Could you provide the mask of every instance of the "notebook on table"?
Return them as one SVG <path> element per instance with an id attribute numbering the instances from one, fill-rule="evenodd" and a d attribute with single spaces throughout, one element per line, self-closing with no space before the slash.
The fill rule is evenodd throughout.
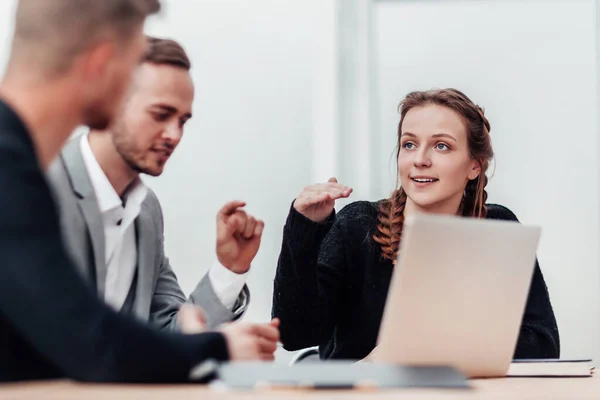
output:
<path id="1" fill-rule="evenodd" d="M 595 370 L 592 360 L 588 359 L 575 360 L 561 359 L 522 359 L 520 360 L 513 360 L 508 370 L 507 377 L 589 377 L 593 375 Z"/>

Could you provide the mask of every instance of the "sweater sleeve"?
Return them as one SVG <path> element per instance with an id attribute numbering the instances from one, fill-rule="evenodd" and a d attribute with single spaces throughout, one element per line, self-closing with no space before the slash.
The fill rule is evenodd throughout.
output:
<path id="1" fill-rule="evenodd" d="M 524 314 L 516 347 L 514 355 L 514 359 L 535 358 L 559 358 L 560 354 L 560 345 L 559 334 L 557 324 L 550 300 L 548 290 L 543 277 L 537 258 L 536 259 L 535 266 Z M 518 221 L 514 213 L 505 207 L 493 205 L 494 209 L 492 218 L 505 220 Z"/>
<path id="2" fill-rule="evenodd" d="M 316 223 L 305 217 L 291 207 L 284 229 L 282 247 L 278 262 L 274 284 L 272 316 L 280 319 L 281 340 L 284 348 L 291 351 L 319 345 L 331 335 L 335 322 L 335 313 L 340 305 L 340 296 L 343 286 L 344 276 L 343 272 L 344 260 L 343 244 L 339 221 L 334 212 L 322 223 Z"/>

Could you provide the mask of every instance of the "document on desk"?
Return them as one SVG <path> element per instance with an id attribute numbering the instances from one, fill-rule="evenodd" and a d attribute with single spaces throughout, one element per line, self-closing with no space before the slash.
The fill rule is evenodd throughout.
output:
<path id="1" fill-rule="evenodd" d="M 236 362 L 222 364 L 218 369 L 216 377 L 218 381 L 217 386 L 235 389 L 286 389 L 290 388 L 307 389 L 381 389 L 414 388 L 446 388 L 465 389 L 469 388 L 467 378 L 455 369 L 450 367 L 410 367 L 393 365 L 364 363 L 360 364 L 334 361 L 320 362 L 311 362 L 307 361 L 293 366 L 263 362 Z"/>
<path id="2" fill-rule="evenodd" d="M 566 359 L 523 359 L 519 360 L 514 360 L 510 365 L 507 377 L 588 377 L 593 375 L 595 368 L 591 359 L 574 360 Z"/>

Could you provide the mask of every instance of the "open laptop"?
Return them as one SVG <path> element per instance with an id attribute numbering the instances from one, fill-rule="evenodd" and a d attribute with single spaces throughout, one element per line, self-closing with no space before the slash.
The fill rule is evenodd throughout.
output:
<path id="1" fill-rule="evenodd" d="M 497 377 L 506 375 L 513 356 L 527 299 L 534 268 L 536 253 L 541 233 L 541 227 L 524 225 L 517 222 L 432 215 L 415 215 L 406 219 L 397 263 L 391 281 L 378 339 L 377 362 L 411 365 L 451 365 L 469 377 Z"/>

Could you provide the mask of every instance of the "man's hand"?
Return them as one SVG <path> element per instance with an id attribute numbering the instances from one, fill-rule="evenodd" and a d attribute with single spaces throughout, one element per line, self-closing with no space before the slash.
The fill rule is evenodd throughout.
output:
<path id="1" fill-rule="evenodd" d="M 207 324 L 206 318 L 204 312 L 200 307 L 190 304 L 185 304 L 181 306 L 181 307 L 177 315 L 177 322 L 182 333 L 189 334 L 195 334 L 205 332 Z"/>
<path id="2" fill-rule="evenodd" d="M 241 274 L 246 273 L 249 269 L 252 261 L 258 251 L 264 226 L 264 222 L 248 215 L 242 208 L 246 203 L 239 201 L 232 201 L 223 206 L 217 215 L 217 236 L 216 251 L 219 262 L 234 273 Z"/>
<path id="3" fill-rule="evenodd" d="M 274 353 L 277 348 L 277 344 L 279 340 L 279 320 L 275 319 L 270 322 L 259 324 L 255 323 L 233 322 L 224 325 L 220 330 L 224 335 L 226 339 L 231 361 L 257 361 L 255 360 L 269 361 L 274 360 Z"/>

